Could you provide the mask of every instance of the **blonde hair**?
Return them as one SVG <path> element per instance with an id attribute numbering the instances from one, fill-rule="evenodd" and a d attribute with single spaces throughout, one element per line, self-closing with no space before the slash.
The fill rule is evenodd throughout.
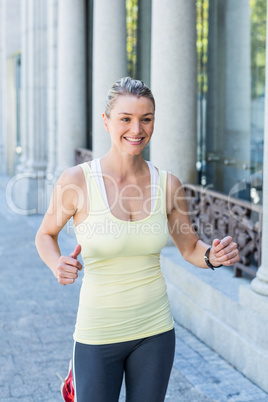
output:
<path id="1" fill-rule="evenodd" d="M 115 82 L 108 92 L 105 108 L 105 113 L 108 118 L 110 117 L 110 113 L 112 109 L 115 102 L 120 95 L 131 95 L 135 96 L 139 98 L 141 97 L 145 97 L 149 98 L 152 102 L 155 110 L 155 101 L 152 93 L 149 87 L 145 85 L 142 81 L 134 79 L 130 77 L 125 77 L 116 82 Z"/>

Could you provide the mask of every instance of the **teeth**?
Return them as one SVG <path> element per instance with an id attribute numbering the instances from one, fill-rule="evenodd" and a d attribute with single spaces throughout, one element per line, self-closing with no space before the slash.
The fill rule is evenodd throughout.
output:
<path id="1" fill-rule="evenodd" d="M 133 142 L 137 142 L 141 141 L 142 138 L 133 138 L 125 137 L 126 139 Z"/>

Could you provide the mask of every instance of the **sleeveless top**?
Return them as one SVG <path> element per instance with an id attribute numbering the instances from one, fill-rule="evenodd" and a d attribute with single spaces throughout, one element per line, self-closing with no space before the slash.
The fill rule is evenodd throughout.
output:
<path id="1" fill-rule="evenodd" d="M 110 211 L 110 207 L 108 201 L 104 183 L 101 166 L 99 157 L 98 159 L 91 160 L 91 166 L 90 168 L 99 188 L 100 192 L 107 209 Z M 149 168 L 150 174 L 150 178 L 151 184 L 150 182 L 151 192 L 151 212 L 153 211 L 157 192 L 159 177 L 158 172 L 154 166 L 151 161 L 146 161 L 147 164 Z"/>
<path id="2" fill-rule="evenodd" d="M 106 344 L 126 341 L 143 338 L 164 332 L 173 328 L 174 324 L 167 294 L 165 281 L 161 271 L 160 262 L 160 251 L 166 245 L 168 238 L 168 229 L 166 211 L 166 172 L 159 170 L 159 178 L 153 210 L 146 218 L 135 221 L 127 221 L 118 219 L 111 213 L 107 199 L 103 199 L 96 177 L 87 163 L 80 164 L 85 176 L 89 200 L 89 214 L 85 221 L 75 227 L 77 241 L 82 247 L 81 255 L 84 265 L 84 275 L 81 289 L 76 323 L 74 335 L 74 340 L 86 344 Z"/>

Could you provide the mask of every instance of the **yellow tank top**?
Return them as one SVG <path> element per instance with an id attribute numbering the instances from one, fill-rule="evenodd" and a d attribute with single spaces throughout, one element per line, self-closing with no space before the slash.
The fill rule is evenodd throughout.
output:
<path id="1" fill-rule="evenodd" d="M 136 221 L 126 221 L 116 218 L 107 208 L 88 163 L 84 163 L 80 165 L 84 172 L 89 196 L 90 210 L 87 219 L 75 228 L 77 241 L 82 247 L 81 253 L 84 265 L 84 275 L 80 295 L 78 312 L 74 335 L 74 340 L 87 344 L 104 344 L 127 341 L 146 337 L 170 330 L 174 325 L 166 289 L 166 285 L 160 267 L 160 251 L 166 245 L 168 237 L 168 229 L 166 211 L 166 172 L 159 170 L 159 181 L 154 209 L 146 218 Z"/>

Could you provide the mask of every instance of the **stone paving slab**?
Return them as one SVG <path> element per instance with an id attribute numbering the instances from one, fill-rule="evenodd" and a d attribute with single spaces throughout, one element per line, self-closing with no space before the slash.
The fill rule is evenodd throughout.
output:
<path id="1" fill-rule="evenodd" d="M 0 177 L 0 258 L 1 262 L 0 289 L 0 402 L 61 402 L 59 375 L 65 377 L 72 354 L 73 341 L 72 339 L 82 274 L 74 285 L 63 287 L 59 285 L 50 271 L 40 259 L 34 245 L 35 233 L 42 220 L 42 216 L 22 216 L 12 213 L 7 206 Z M 261 402 L 268 401 L 268 395 L 232 367 L 202 342 L 176 322 L 176 353 L 171 377 L 165 401 L 176 402 L 236 401 Z M 75 239 L 64 231 L 60 235 L 59 243 L 63 254 L 68 254 L 74 249 Z M 124 389 L 121 390 L 120 402 L 124 402 Z"/>

